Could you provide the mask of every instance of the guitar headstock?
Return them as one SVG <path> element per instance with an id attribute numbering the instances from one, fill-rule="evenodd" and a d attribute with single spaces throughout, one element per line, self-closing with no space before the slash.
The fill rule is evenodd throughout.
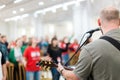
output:
<path id="1" fill-rule="evenodd" d="M 35 65 L 40 66 L 45 70 L 48 70 L 52 67 L 58 67 L 57 64 L 56 64 L 51 61 L 48 61 L 42 60 L 40 61 Z"/>

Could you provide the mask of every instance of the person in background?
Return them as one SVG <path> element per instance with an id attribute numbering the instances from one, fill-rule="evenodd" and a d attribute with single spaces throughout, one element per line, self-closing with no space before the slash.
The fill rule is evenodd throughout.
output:
<path id="1" fill-rule="evenodd" d="M 99 39 L 97 40 L 92 42 L 83 47 L 80 54 L 79 59 L 76 65 L 74 70 L 72 71 L 64 69 L 64 68 L 59 62 L 58 68 L 57 70 L 68 80 L 120 80 L 120 75 L 119 77 L 120 71 L 120 51 L 108 41 L 103 39 Z M 107 7 L 102 10 L 100 14 L 100 18 L 98 20 L 98 24 L 100 27 L 104 37 L 106 36 L 116 40 L 119 44 L 120 42 L 120 28 L 119 30 L 120 22 L 120 14 L 119 10 L 113 7 Z"/>
<path id="2" fill-rule="evenodd" d="M 11 41 L 10 43 L 9 41 L 8 48 L 10 49 L 14 48 L 16 46 L 16 42 L 15 41 Z"/>
<path id="3" fill-rule="evenodd" d="M 43 39 L 44 38 L 39 39 L 38 47 L 41 49 L 41 52 L 43 56 L 47 56 L 47 50 L 49 43 L 49 37 L 47 36 Z"/>
<path id="4" fill-rule="evenodd" d="M 29 44 L 27 48 L 25 49 L 24 54 L 24 58 L 26 62 L 24 63 L 26 70 L 26 80 L 40 80 L 40 67 L 35 65 L 37 64 L 36 63 L 40 61 L 40 56 L 41 58 L 40 54 L 40 50 L 38 46 L 37 48 L 38 41 L 37 38 L 33 37 L 32 37 L 29 43 L 27 44 Z"/>
<path id="5" fill-rule="evenodd" d="M 3 50 L 1 44 L 0 45 L 0 80 L 6 80 L 7 74 L 6 62 L 6 58 L 4 52 L 3 54 Z M 0 35 L 0 41 L 1 39 L 1 33 Z"/>
<path id="6" fill-rule="evenodd" d="M 43 38 L 39 38 L 39 40 L 37 46 L 41 49 L 43 45 L 42 46 Z"/>
<path id="7" fill-rule="evenodd" d="M 1 38 L 2 41 L 5 45 L 9 53 L 10 48 L 9 50 L 8 46 L 7 37 L 4 35 L 2 35 Z"/>
<path id="8" fill-rule="evenodd" d="M 5 35 L 2 35 L 1 38 L 2 41 L 5 45 L 7 48 L 8 44 L 7 39 Z"/>
<path id="9" fill-rule="evenodd" d="M 4 55 L 5 55 L 7 65 L 9 63 L 8 58 L 8 52 L 5 42 L 7 41 L 3 38 L 6 36 L 2 35 L 1 36 L 1 37 L 0 41 L 1 39 L 0 43 L 0 47 L 3 54 Z"/>
<path id="10" fill-rule="evenodd" d="M 21 37 L 22 41 L 22 48 L 25 50 L 27 47 L 28 46 L 27 37 L 28 36 L 24 35 Z M 31 40 L 31 38 L 28 38 L 28 40 Z"/>
<path id="11" fill-rule="evenodd" d="M 77 39 L 74 39 L 74 42 L 70 44 L 69 48 L 68 52 L 69 50 L 69 56 L 72 57 L 76 51 L 79 46 L 78 41 Z M 74 58 L 70 61 L 70 65 L 75 65 L 77 63 L 78 59 L 78 58 L 80 51 L 73 57 Z"/>
<path id="12" fill-rule="evenodd" d="M 51 43 L 48 47 L 48 48 L 47 52 L 49 57 L 50 57 L 53 62 L 58 63 L 58 61 L 62 62 L 62 53 L 66 51 L 67 51 L 68 47 L 69 44 L 68 43 L 65 49 L 63 49 L 58 47 L 58 41 L 56 37 L 54 37 L 53 39 L 52 37 Z M 56 68 L 51 68 L 52 76 L 52 80 L 59 80 L 60 76 L 60 75 Z"/>
<path id="13" fill-rule="evenodd" d="M 68 42 L 68 38 L 66 37 L 64 37 L 62 41 L 59 43 L 59 47 L 62 49 L 65 49 L 67 45 L 66 42 Z M 68 61 L 69 57 L 68 50 L 62 53 L 63 64 L 64 64 Z"/>
<path id="14" fill-rule="evenodd" d="M 10 63 L 14 64 L 14 73 L 13 71 L 14 76 L 14 80 L 16 80 L 17 79 L 16 74 L 18 76 L 18 80 L 20 79 L 19 68 L 19 64 L 23 64 L 23 55 L 22 57 L 24 50 L 24 48 L 22 48 L 22 40 L 20 38 L 16 40 L 16 46 L 13 48 L 11 48 L 8 58 L 9 58 Z"/>
<path id="15" fill-rule="evenodd" d="M 47 50 L 49 43 L 49 37 L 47 35 L 42 43 L 42 45 L 41 49 L 42 49 L 44 53 L 43 53 L 45 57 L 47 54 Z"/>
<path id="16" fill-rule="evenodd" d="M 27 46 L 28 45 L 27 40 L 27 36 L 25 35 L 22 36 L 23 46 Z"/>
<path id="17" fill-rule="evenodd" d="M 79 45 L 78 42 L 78 40 L 76 39 L 74 39 L 74 42 L 70 44 L 69 48 L 71 52 L 72 50 L 73 54 L 77 49 Z"/>

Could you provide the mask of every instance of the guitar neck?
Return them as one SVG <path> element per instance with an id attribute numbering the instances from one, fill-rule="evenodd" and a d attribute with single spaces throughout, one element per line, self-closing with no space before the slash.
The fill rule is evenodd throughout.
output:
<path id="1" fill-rule="evenodd" d="M 74 69 L 66 66 L 62 66 L 67 70 L 71 70 L 72 71 Z M 55 62 L 53 67 L 57 68 L 58 66 Z"/>
<path id="2" fill-rule="evenodd" d="M 58 66 L 59 65 L 55 63 L 50 61 L 38 61 L 40 62 L 36 63 L 37 66 L 41 66 L 42 67 L 46 66 L 46 68 L 49 67 L 51 67 L 49 68 L 53 67 L 57 68 Z M 65 69 L 68 70 L 73 70 L 73 68 L 68 67 L 64 66 Z"/>

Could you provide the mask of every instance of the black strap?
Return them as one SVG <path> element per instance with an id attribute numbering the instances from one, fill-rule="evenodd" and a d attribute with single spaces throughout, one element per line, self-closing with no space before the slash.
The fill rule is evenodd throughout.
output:
<path id="1" fill-rule="evenodd" d="M 120 51 L 120 45 L 119 41 L 116 40 L 110 37 L 106 36 L 102 36 L 102 37 L 99 38 L 102 39 L 103 39 L 109 42 Z"/>

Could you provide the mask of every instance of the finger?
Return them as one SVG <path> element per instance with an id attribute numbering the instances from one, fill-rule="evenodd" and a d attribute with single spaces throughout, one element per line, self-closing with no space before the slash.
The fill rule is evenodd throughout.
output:
<path id="1" fill-rule="evenodd" d="M 62 66 L 60 62 L 59 61 L 58 66 Z"/>

